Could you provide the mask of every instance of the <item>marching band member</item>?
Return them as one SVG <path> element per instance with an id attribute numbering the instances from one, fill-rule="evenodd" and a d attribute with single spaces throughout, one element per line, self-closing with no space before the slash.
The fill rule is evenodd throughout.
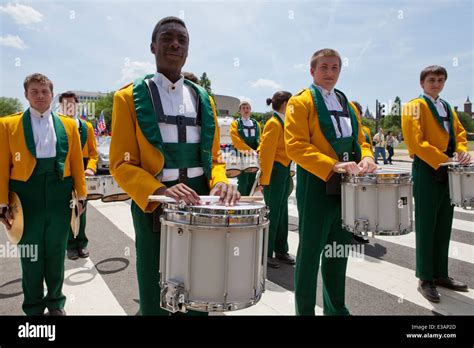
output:
<path id="1" fill-rule="evenodd" d="M 110 150 L 110 170 L 119 185 L 133 200 L 131 208 L 136 238 L 137 268 L 140 302 L 140 311 L 142 315 L 168 315 L 168 312 L 160 308 L 159 264 L 160 254 L 160 203 L 147 201 L 150 195 L 164 195 L 183 201 L 187 204 L 200 204 L 199 195 L 220 195 L 220 202 L 231 206 L 241 197 L 235 187 L 229 184 L 225 172 L 225 164 L 219 161 L 219 131 L 214 102 L 203 88 L 183 78 L 180 71 L 188 56 L 189 36 L 185 23 L 177 17 L 165 17 L 157 23 L 152 34 L 150 48 L 155 57 L 157 72 L 138 79 L 115 93 L 112 122 L 113 135 Z M 206 315 L 208 314 L 191 311 L 187 314 Z"/>
<path id="2" fill-rule="evenodd" d="M 82 120 L 77 117 L 76 106 L 78 99 L 75 93 L 69 91 L 62 93 L 59 97 L 59 101 L 62 113 L 74 119 L 77 125 L 80 136 L 81 145 L 83 156 L 83 162 L 85 170 L 84 175 L 86 176 L 96 176 L 98 156 L 96 141 L 92 124 L 86 120 Z M 85 233 L 86 223 L 87 201 L 86 202 L 83 213 L 80 218 L 80 225 L 78 234 L 75 239 L 72 234 L 69 233 L 67 249 L 67 257 L 72 260 L 78 259 L 78 257 L 85 258 L 89 257 L 89 252 L 87 248 L 88 243 L 88 239 Z"/>
<path id="3" fill-rule="evenodd" d="M 447 70 L 440 66 L 429 66 L 420 73 L 420 82 L 424 94 L 404 105 L 402 116 L 402 132 L 410 154 L 414 158 L 412 171 L 413 179 L 413 192 L 415 203 L 416 255 L 416 275 L 419 279 L 418 290 L 427 300 L 434 302 L 439 302 L 441 298 L 435 286 L 441 286 L 457 291 L 468 291 L 467 285 L 448 276 L 448 255 L 454 208 L 450 203 L 447 167 L 440 167 L 440 163 L 457 161 L 461 164 L 468 164 L 471 160 L 467 147 L 466 132 L 459 120 L 457 114 L 445 100 L 441 99 L 439 95 L 443 89 L 447 78 Z"/>
<path id="4" fill-rule="evenodd" d="M 75 189 L 80 199 L 79 210 L 81 212 L 86 196 L 86 189 L 80 141 L 76 123 L 67 117 L 59 116 L 50 109 L 53 96 L 53 83 L 45 76 L 37 73 L 26 77 L 24 83 L 25 97 L 31 106 L 24 111 L 4 118 L 0 126 L 0 140 L 4 147 L 0 154 L 0 221 L 10 228 L 8 218 L 9 191 L 15 192 L 21 200 L 24 218 L 24 232 L 19 244 L 37 248 L 37 259 L 21 255 L 22 275 L 22 285 L 24 296 L 22 308 L 27 315 L 42 315 L 47 307 L 51 315 L 65 315 L 64 307 L 66 299 L 62 292 L 65 254 L 68 235 L 70 231 L 72 190 Z M 44 294 L 43 281 L 47 282 L 47 295 Z"/>
<path id="5" fill-rule="evenodd" d="M 251 110 L 250 102 L 244 101 L 239 104 L 239 110 L 241 117 L 233 121 L 230 128 L 230 134 L 233 146 L 238 151 L 243 155 L 244 162 L 248 156 L 257 156 L 257 151 L 259 146 L 261 129 L 260 125 L 257 121 L 250 118 Z M 249 195 L 254 184 L 256 176 L 256 173 L 247 173 L 243 171 L 238 177 L 238 190 L 241 195 L 245 196 Z"/>
<path id="6" fill-rule="evenodd" d="M 288 254 L 288 192 L 290 189 L 290 160 L 287 155 L 285 147 L 284 136 L 284 124 L 286 105 L 292 94 L 285 91 L 279 91 L 274 94 L 272 98 L 267 98 L 267 105 L 272 105 L 274 112 L 273 116 L 269 118 L 265 125 L 260 144 L 260 154 L 261 172 L 260 183 L 263 187 L 263 191 L 266 204 L 270 208 L 269 219 L 270 220 L 267 262 L 268 266 L 274 268 L 279 268 L 280 264 L 272 257 L 275 250 L 275 257 L 280 260 L 291 265 L 295 263 L 294 258 Z"/>
<path id="7" fill-rule="evenodd" d="M 295 302 L 297 315 L 314 315 L 316 302 L 316 285 L 320 257 L 323 285 L 324 315 L 348 315 L 349 312 L 345 305 L 345 284 L 347 260 L 348 255 L 339 255 L 333 248 L 351 243 L 351 234 L 342 228 L 341 213 L 340 178 L 339 172 L 343 170 L 350 174 L 373 172 L 376 168 L 370 146 L 365 140 L 355 108 L 341 91 L 334 89 L 341 70 L 341 57 L 334 49 L 322 49 L 312 55 L 310 72 L 313 77 L 313 84 L 292 97 L 288 102 L 285 120 L 285 142 L 288 156 L 298 165 L 296 194 L 299 217 L 299 243 L 296 261 L 295 276 Z"/>

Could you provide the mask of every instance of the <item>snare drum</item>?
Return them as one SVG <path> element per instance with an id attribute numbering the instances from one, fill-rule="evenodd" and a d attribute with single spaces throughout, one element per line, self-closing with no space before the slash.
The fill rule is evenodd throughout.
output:
<path id="1" fill-rule="evenodd" d="M 254 305 L 259 301 L 265 288 L 268 240 L 268 229 L 267 210 L 264 204 L 248 204 L 244 203 L 231 207 L 215 205 L 191 206 L 182 206 L 176 203 L 162 203 L 164 207 L 161 223 L 160 276 L 161 295 L 160 302 L 161 307 L 171 312 L 185 312 L 189 309 L 204 312 L 221 312 L 237 310 Z"/>
<path id="2" fill-rule="evenodd" d="M 102 202 L 110 202 L 125 201 L 130 199 L 129 195 L 122 190 L 117 183 L 114 178 L 110 175 L 101 176 L 101 182 L 103 189 L 104 194 L 102 198 L 101 197 Z"/>
<path id="3" fill-rule="evenodd" d="M 101 198 L 104 196 L 104 192 L 103 187 L 101 184 L 101 178 L 98 176 L 87 176 L 85 177 L 86 181 L 87 195 L 87 200 L 96 200 Z"/>
<path id="4" fill-rule="evenodd" d="M 244 172 L 249 173 L 256 173 L 260 168 L 259 162 L 259 158 L 258 156 L 254 154 L 249 154 L 251 155 L 243 155 L 242 158 L 242 168 Z"/>
<path id="5" fill-rule="evenodd" d="M 449 183 L 449 187 L 451 203 L 456 206 L 465 209 L 474 209 L 474 164 L 465 166 L 461 165 L 456 165 L 448 167 Z"/>
<path id="6" fill-rule="evenodd" d="M 344 175 L 341 185 L 342 213 L 342 227 L 357 235 L 368 235 L 369 230 L 373 235 L 383 235 L 390 236 L 407 234 L 413 230 L 413 211 L 412 188 L 411 176 L 409 172 L 380 172 L 364 175 Z"/>
<path id="7" fill-rule="evenodd" d="M 240 157 L 233 155 L 231 155 L 226 158 L 226 175 L 228 178 L 232 178 L 236 177 L 240 175 L 242 170 L 241 168 L 241 164 Z"/>

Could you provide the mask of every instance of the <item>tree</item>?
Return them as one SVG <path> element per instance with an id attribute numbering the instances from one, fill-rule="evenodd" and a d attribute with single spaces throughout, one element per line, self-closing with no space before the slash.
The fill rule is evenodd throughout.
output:
<path id="1" fill-rule="evenodd" d="M 207 72 L 203 72 L 203 73 L 200 79 L 200 83 L 199 84 L 211 95 L 212 95 L 211 82 L 206 73 Z"/>
<path id="2" fill-rule="evenodd" d="M 397 95 L 394 101 L 394 105 L 393 103 L 390 114 L 396 116 L 401 116 L 401 101 L 399 97 Z"/>
<path id="3" fill-rule="evenodd" d="M 102 111 L 104 112 L 104 116 L 107 128 L 110 132 L 111 128 L 112 111 L 113 107 L 113 97 L 115 92 L 108 92 L 107 95 L 99 99 L 95 102 L 95 110 L 94 115 L 96 120 L 98 120 L 99 116 Z"/>
<path id="4" fill-rule="evenodd" d="M 462 112 L 458 112 L 458 117 L 461 123 L 467 132 L 474 132 L 474 120 L 466 113 Z"/>
<path id="5" fill-rule="evenodd" d="M 0 117 L 12 114 L 19 112 L 23 110 L 23 107 L 20 101 L 16 98 L 0 97 Z"/>

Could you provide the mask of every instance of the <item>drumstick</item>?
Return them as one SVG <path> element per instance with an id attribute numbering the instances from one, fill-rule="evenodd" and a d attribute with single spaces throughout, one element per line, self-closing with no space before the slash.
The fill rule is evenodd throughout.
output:
<path id="1" fill-rule="evenodd" d="M 337 173 L 343 174 L 348 172 L 343 168 L 340 168 L 337 170 Z M 377 170 L 382 170 L 383 168 L 379 166 L 378 165 Z"/>
<path id="2" fill-rule="evenodd" d="M 446 166 L 456 165 L 460 165 L 460 163 L 458 162 L 452 161 L 454 162 L 445 162 L 438 164 L 443 167 Z M 474 164 L 474 162 L 469 162 L 471 163 L 463 164 L 466 166 Z"/>
<path id="3" fill-rule="evenodd" d="M 177 202 L 175 199 L 167 196 L 161 195 L 150 195 L 147 200 L 154 202 L 156 201 L 164 203 L 173 203 Z M 263 200 L 265 198 L 262 196 L 242 196 L 239 200 L 239 202 L 254 202 Z M 201 201 L 205 203 L 216 203 L 220 200 L 220 196 L 200 196 Z"/>

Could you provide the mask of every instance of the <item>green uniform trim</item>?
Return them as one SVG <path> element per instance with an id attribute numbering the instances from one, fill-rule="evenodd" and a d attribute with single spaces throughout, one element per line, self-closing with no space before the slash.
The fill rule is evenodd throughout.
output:
<path id="1" fill-rule="evenodd" d="M 350 105 L 349 105 L 347 97 L 339 90 L 335 89 L 335 92 L 341 96 L 345 101 L 351 121 L 352 132 L 352 136 L 343 138 L 337 138 L 335 130 L 330 115 L 320 91 L 314 85 L 310 85 L 310 90 L 313 97 L 314 104 L 317 111 L 320 127 L 326 139 L 338 156 L 343 156 L 344 153 L 349 151 L 349 155 L 353 152 L 355 152 L 355 157 L 359 159 L 361 158 L 361 149 L 358 143 L 358 122 L 354 111 Z"/>
<path id="2" fill-rule="evenodd" d="M 252 121 L 253 125 L 255 128 L 255 136 L 250 136 L 246 137 L 243 128 L 242 118 L 241 117 L 237 119 L 238 131 L 238 132 L 240 136 L 248 146 L 255 150 L 258 148 L 260 137 L 260 133 L 258 123 L 253 119 L 249 119 Z"/>
<path id="3" fill-rule="evenodd" d="M 201 167 L 200 154 L 200 148 L 199 144 L 187 143 L 164 143 L 164 151 L 166 160 L 165 161 L 165 168 L 169 169 L 192 168 L 197 167 Z"/>
<path id="4" fill-rule="evenodd" d="M 138 124 L 146 139 L 164 155 L 165 161 L 170 158 L 166 155 L 166 150 L 156 118 L 151 99 L 146 86 L 145 79 L 152 78 L 154 74 L 150 74 L 139 78 L 133 82 L 133 96 L 137 119 Z M 188 85 L 195 91 L 199 98 L 199 108 L 201 121 L 200 162 L 206 176 L 210 181 L 212 170 L 212 148 L 216 126 L 215 124 L 214 115 L 209 96 L 205 89 L 195 84 L 188 80 L 184 80 L 184 84 Z"/>
<path id="5" fill-rule="evenodd" d="M 82 120 L 79 119 L 80 134 L 81 148 L 83 150 L 87 142 L 88 137 L 87 126 L 86 122 Z"/>

